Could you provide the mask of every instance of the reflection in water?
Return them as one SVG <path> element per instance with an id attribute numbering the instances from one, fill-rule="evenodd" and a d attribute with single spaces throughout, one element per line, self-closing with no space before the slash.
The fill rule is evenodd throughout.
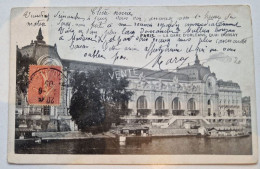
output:
<path id="1" fill-rule="evenodd" d="M 16 144 L 15 149 L 16 153 L 25 154 L 209 154 L 244 155 L 248 155 L 252 154 L 252 137 L 230 138 L 223 138 L 213 139 L 201 137 L 155 137 L 150 141 L 134 140 L 128 141 L 128 140 L 124 143 L 120 143 L 117 139 L 113 138 L 92 139 L 72 140 L 59 140 L 44 142 L 41 144 L 32 144 L 20 145 Z"/>

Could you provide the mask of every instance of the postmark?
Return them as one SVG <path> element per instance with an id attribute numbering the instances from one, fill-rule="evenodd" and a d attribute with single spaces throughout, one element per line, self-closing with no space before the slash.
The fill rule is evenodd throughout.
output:
<path id="1" fill-rule="evenodd" d="M 61 66 L 57 66 L 39 65 L 30 65 L 29 72 L 29 77 L 28 98 L 28 104 L 31 105 L 49 105 L 51 106 L 60 105 L 61 84 L 61 78 L 62 70 Z"/>

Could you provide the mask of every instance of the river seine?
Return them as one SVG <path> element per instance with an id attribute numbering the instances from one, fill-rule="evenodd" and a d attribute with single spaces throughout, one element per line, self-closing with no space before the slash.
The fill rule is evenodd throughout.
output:
<path id="1" fill-rule="evenodd" d="M 120 144 L 116 138 L 87 139 L 75 140 L 55 140 L 47 142 L 43 142 L 40 144 L 32 144 L 21 146 L 16 145 L 15 148 L 16 153 L 23 154 L 177 154 L 175 155 L 182 154 L 199 154 L 234 155 L 252 155 L 252 136 L 247 137 L 233 138 L 217 138 L 217 139 L 201 137 L 189 136 L 191 137 L 153 137 L 150 141 L 138 140 L 132 141 L 128 141 Z"/>

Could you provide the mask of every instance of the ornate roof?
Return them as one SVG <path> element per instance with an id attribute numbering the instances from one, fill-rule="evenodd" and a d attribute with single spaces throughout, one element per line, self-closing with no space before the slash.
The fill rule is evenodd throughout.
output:
<path id="1" fill-rule="evenodd" d="M 206 67 L 200 64 L 200 60 L 198 59 L 198 55 L 196 55 L 196 59 L 195 60 L 194 65 L 190 65 L 180 68 L 177 69 L 177 72 L 183 73 L 189 75 L 189 80 L 204 80 L 204 77 L 207 75 L 212 74 L 214 76 L 216 75 L 210 71 L 210 67 Z M 191 75 L 195 72 L 199 72 L 198 73 L 195 79 L 192 79 L 193 75 Z"/>
<path id="2" fill-rule="evenodd" d="M 239 84 L 231 81 L 227 81 L 219 80 L 218 79 L 217 84 L 219 87 L 233 87 L 240 88 Z"/>
<path id="3" fill-rule="evenodd" d="M 126 72 L 127 75 L 128 71 L 134 70 L 137 75 L 143 74 L 142 75 L 146 78 L 150 78 L 163 79 L 170 80 L 172 81 L 174 77 L 177 77 L 179 81 L 180 80 L 187 81 L 189 80 L 187 75 L 182 73 L 165 71 L 156 71 L 148 69 L 143 68 L 139 68 L 127 66 L 123 66 L 107 64 L 98 63 L 90 62 L 85 62 L 70 60 L 63 59 L 62 62 L 65 67 L 69 70 L 78 70 L 87 72 L 89 70 L 93 70 L 99 68 L 111 68 L 115 71 L 122 71 Z"/>
<path id="4" fill-rule="evenodd" d="M 20 49 L 17 46 L 17 50 L 21 53 L 23 57 L 30 57 L 35 58 L 35 59 L 39 65 L 38 61 L 42 59 L 45 55 L 46 59 L 47 57 L 51 60 L 56 59 L 58 63 L 59 61 L 60 63 L 61 59 L 57 51 L 57 47 L 55 43 L 52 47 L 52 45 L 47 45 L 44 40 L 43 42 L 44 37 L 43 37 L 41 28 L 40 28 L 36 37 L 36 40 L 32 40 L 30 44 L 25 46 Z"/>

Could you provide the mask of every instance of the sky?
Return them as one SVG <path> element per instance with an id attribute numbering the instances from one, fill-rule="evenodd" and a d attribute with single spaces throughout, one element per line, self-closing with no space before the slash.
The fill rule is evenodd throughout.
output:
<path id="1" fill-rule="evenodd" d="M 69 9 L 42 9 L 38 8 L 34 9 L 24 9 L 20 8 L 15 10 L 12 14 L 11 30 L 12 44 L 17 45 L 20 47 L 30 44 L 31 40 L 35 40 L 39 27 L 41 27 L 45 42 L 50 45 L 57 45 L 58 52 L 61 58 L 66 59 L 101 63 L 127 66 L 142 67 L 150 63 L 146 68 L 160 70 L 157 64 L 153 67 L 154 62 L 150 62 L 157 56 L 158 52 L 146 58 L 147 52 L 143 49 L 150 46 L 151 41 L 143 42 L 131 41 L 123 44 L 121 49 L 128 47 L 137 48 L 139 51 L 133 51 L 119 50 L 118 56 L 126 56 L 127 60 L 119 59 L 114 62 L 116 52 L 107 50 L 102 52 L 102 43 L 87 42 L 89 49 L 78 49 L 74 50 L 70 49 L 71 40 L 69 41 L 71 34 L 60 34 L 59 29 L 61 25 L 61 18 L 53 16 L 60 10 L 59 14 L 69 16 L 74 16 L 77 12 L 79 17 L 87 18 L 90 16 L 94 18 L 91 14 L 91 9 L 87 9 L 82 8 L 73 10 Z M 251 89 L 254 82 L 254 77 L 249 75 L 254 75 L 254 68 L 252 37 L 251 23 L 248 19 L 250 16 L 250 11 L 247 9 L 238 9 L 238 11 L 231 14 L 237 18 L 232 22 L 238 21 L 241 28 L 237 29 L 237 37 L 222 37 L 210 38 L 214 43 L 204 43 L 205 52 L 196 53 L 204 66 L 210 66 L 211 71 L 215 73 L 218 79 L 229 80 L 239 83 L 244 96 L 250 96 L 255 93 Z M 177 20 L 183 30 L 185 23 L 191 23 L 196 22 L 190 18 L 189 22 L 176 19 L 184 15 L 193 16 L 200 13 L 202 17 L 213 17 L 218 14 L 223 18 L 228 16 L 230 9 L 224 9 L 220 15 L 218 9 L 212 7 L 209 14 L 208 9 L 202 9 L 198 8 L 195 10 L 174 8 L 176 9 L 167 8 L 160 10 L 148 8 L 139 9 L 135 8 L 132 9 L 128 8 L 122 9 L 138 16 L 148 19 L 146 14 L 152 11 L 151 16 L 159 16 L 172 17 L 174 22 Z M 181 66 L 193 65 L 195 58 L 195 52 L 184 52 L 191 45 L 195 46 L 199 41 L 197 37 L 191 39 L 190 43 L 183 43 L 177 42 L 177 38 L 170 38 L 172 48 L 178 46 L 183 52 L 176 53 L 162 53 L 165 63 L 171 58 L 188 58 Z M 70 21 L 70 26 L 63 26 L 63 28 L 72 28 L 76 33 L 80 28 L 73 26 L 78 23 L 83 23 L 86 25 L 83 30 L 85 30 L 90 27 L 92 20 L 83 22 L 67 19 L 63 19 L 64 23 Z M 49 21 L 44 22 L 47 26 L 28 26 L 28 23 L 33 24 L 39 19 L 47 20 L 44 18 L 33 18 L 33 14 L 49 14 Z M 242 39 L 247 38 L 246 44 L 215 44 L 221 39 Z M 111 14 L 107 21 L 115 24 L 111 27 L 118 34 L 122 33 L 122 27 L 116 25 L 117 22 Z M 84 57 L 84 54 L 93 54 L 94 50 L 100 50 L 100 53 L 106 57 L 106 59 Z M 174 70 L 183 62 L 179 62 L 162 66 L 164 70 Z M 140 27 L 136 27 L 132 29 L 135 31 L 134 38 L 139 37 Z M 223 48 L 230 48 L 236 49 L 232 52 L 223 51 Z M 149 21 L 139 23 L 152 23 L 155 28 L 158 22 L 155 21 L 147 22 Z M 214 59 L 209 59 L 216 57 L 224 57 L 228 60 Z M 99 36 L 105 29 L 96 29 Z M 218 49 L 218 52 L 210 52 L 209 48 Z M 58 39 L 63 35 L 65 39 L 64 42 Z M 113 12 L 119 9 L 108 9 Z M 157 47 L 162 44 L 154 43 Z M 134 21 L 129 21 L 132 26 Z M 163 11 L 167 9 L 167 14 Z M 166 24 L 170 22 L 163 22 Z M 164 46 L 166 43 L 162 43 Z M 227 61 L 231 58 L 231 61 Z M 12 49 L 15 50 L 14 46 Z"/>

